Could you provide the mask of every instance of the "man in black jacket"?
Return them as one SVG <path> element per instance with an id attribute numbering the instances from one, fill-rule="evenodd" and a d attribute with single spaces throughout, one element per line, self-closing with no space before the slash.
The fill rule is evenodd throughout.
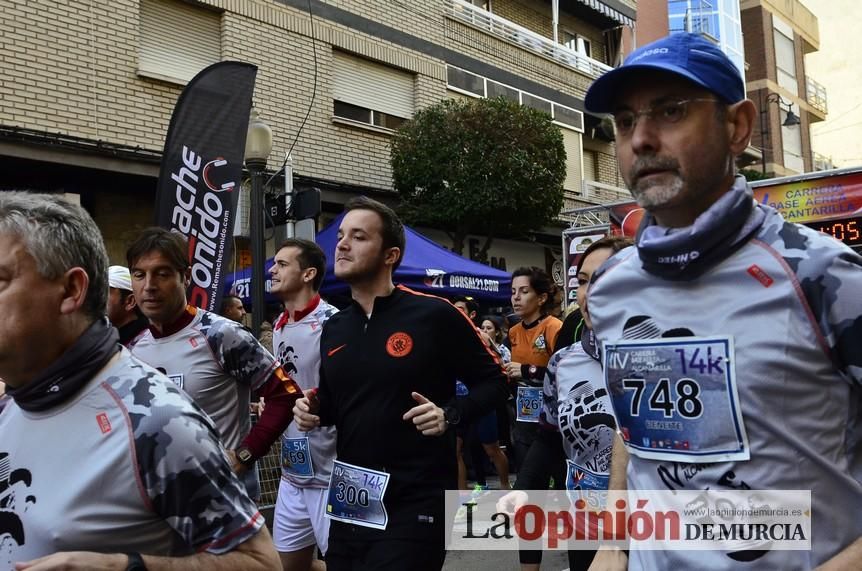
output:
<path id="1" fill-rule="evenodd" d="M 445 556 L 444 489 L 455 490 L 457 477 L 454 432 L 449 426 L 475 419 L 507 399 L 506 380 L 496 356 L 483 344 L 473 324 L 446 300 L 393 285 L 392 276 L 404 253 L 404 228 L 391 208 L 363 197 L 349 201 L 339 230 L 335 258 L 335 275 L 350 284 L 353 303 L 326 322 L 321 340 L 321 379 L 319 392 L 299 400 L 294 411 L 298 427 L 308 429 L 321 425 L 337 426 L 337 457 L 330 486 L 328 515 L 333 518 L 327 562 L 329 571 L 369 569 L 441 569 Z M 454 399 L 456 377 L 470 388 L 468 397 Z"/>

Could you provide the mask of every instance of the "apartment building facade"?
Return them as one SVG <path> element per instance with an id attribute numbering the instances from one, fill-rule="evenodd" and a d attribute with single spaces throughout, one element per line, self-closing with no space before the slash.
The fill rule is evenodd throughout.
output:
<path id="1" fill-rule="evenodd" d="M 562 131 L 568 155 L 565 209 L 624 198 L 611 144 L 600 128 L 600 119 L 584 113 L 583 96 L 591 81 L 620 60 L 624 36 L 632 30 L 636 6 L 635 0 L 429 0 L 422 2 L 399 0 L 127 0 L 80 3 L 49 0 L 6 0 L 0 13 L 0 167 L 5 174 L 1 186 L 76 194 L 101 227 L 113 262 L 121 263 L 126 243 L 152 220 L 159 160 L 173 106 L 185 83 L 206 65 L 222 60 L 245 60 L 259 66 L 254 104 L 275 135 L 268 167 L 274 172 L 308 116 L 292 155 L 296 186 L 321 188 L 325 207 L 331 212 L 356 193 L 392 200 L 388 143 L 392 130 L 420 109 L 448 97 L 507 97 L 548 112 Z M 534 241 L 496 240 L 491 254 L 508 265 L 551 263 L 559 254 L 559 235 L 539 231 Z M 446 245 L 446 235 L 429 230 L 431 237 Z"/>
<path id="2" fill-rule="evenodd" d="M 740 5 L 742 27 L 747 65 L 746 84 L 748 96 L 758 107 L 759 128 L 755 129 L 752 144 L 762 150 L 761 171 L 769 176 L 783 176 L 813 171 L 816 167 L 811 141 L 811 124 L 825 120 L 828 109 L 826 89 L 806 73 L 805 55 L 819 49 L 819 30 L 817 17 L 798 0 L 741 0 Z"/>

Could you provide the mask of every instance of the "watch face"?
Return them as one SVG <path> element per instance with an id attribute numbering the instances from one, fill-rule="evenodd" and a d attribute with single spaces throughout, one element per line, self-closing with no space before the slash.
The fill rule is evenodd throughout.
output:
<path id="1" fill-rule="evenodd" d="M 250 450 L 244 448 L 237 451 L 237 455 L 238 459 L 242 462 L 247 462 L 251 460 L 252 454 Z"/>

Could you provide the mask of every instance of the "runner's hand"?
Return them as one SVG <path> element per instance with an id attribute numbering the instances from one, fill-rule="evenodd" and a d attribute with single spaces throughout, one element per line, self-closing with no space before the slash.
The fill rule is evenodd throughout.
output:
<path id="1" fill-rule="evenodd" d="M 238 458 L 234 450 L 227 450 L 227 453 L 231 468 L 235 474 L 240 475 L 244 474 L 247 470 L 246 466 L 239 462 Z"/>
<path id="2" fill-rule="evenodd" d="M 317 388 L 304 391 L 304 397 L 297 400 L 293 409 L 293 419 L 298 429 L 307 432 L 320 426 L 320 417 L 316 414 L 319 410 L 319 401 L 317 397 Z"/>
<path id="3" fill-rule="evenodd" d="M 505 363 L 504 367 L 506 374 L 513 380 L 521 380 L 522 378 L 521 364 L 516 362 L 510 362 L 506 364 Z"/>
<path id="4" fill-rule="evenodd" d="M 525 505 L 528 500 L 528 496 L 526 492 L 519 490 L 515 490 L 510 492 L 498 500 L 496 507 L 497 512 L 501 513 L 505 513 L 511 517 L 514 517 L 516 511 Z"/>
<path id="5" fill-rule="evenodd" d="M 412 420 L 417 429 L 425 436 L 437 436 L 445 433 L 447 427 L 443 409 L 439 407 L 422 395 L 416 392 L 412 392 L 411 396 L 419 404 L 406 412 L 403 416 L 403 420 L 408 421 Z"/>
<path id="6" fill-rule="evenodd" d="M 79 551 L 77 552 L 60 552 L 29 561 L 16 563 L 14 570 L 19 571 L 74 571 L 78 570 L 85 571 L 112 571 L 125 569 L 128 565 L 128 556 L 124 554 L 107 554 Z"/>
<path id="7" fill-rule="evenodd" d="M 625 552 L 617 548 L 611 549 L 599 549 L 596 553 L 588 571 L 626 571 L 628 564 L 628 557 Z"/>

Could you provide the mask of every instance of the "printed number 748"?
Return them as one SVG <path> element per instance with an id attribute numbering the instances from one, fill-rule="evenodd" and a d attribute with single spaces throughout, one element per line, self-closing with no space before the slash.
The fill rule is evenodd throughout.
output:
<path id="1" fill-rule="evenodd" d="M 649 410 L 662 412 L 665 418 L 672 418 L 675 410 L 682 418 L 692 419 L 700 417 L 703 412 L 703 405 L 700 399 L 700 387 L 694 379 L 685 378 L 679 379 L 674 386 L 676 396 L 675 400 L 671 393 L 670 378 L 661 378 L 652 389 L 648 401 Z M 645 379 L 622 379 L 623 390 L 634 392 L 630 405 L 630 416 L 638 416 L 642 399 L 648 387 Z"/>

